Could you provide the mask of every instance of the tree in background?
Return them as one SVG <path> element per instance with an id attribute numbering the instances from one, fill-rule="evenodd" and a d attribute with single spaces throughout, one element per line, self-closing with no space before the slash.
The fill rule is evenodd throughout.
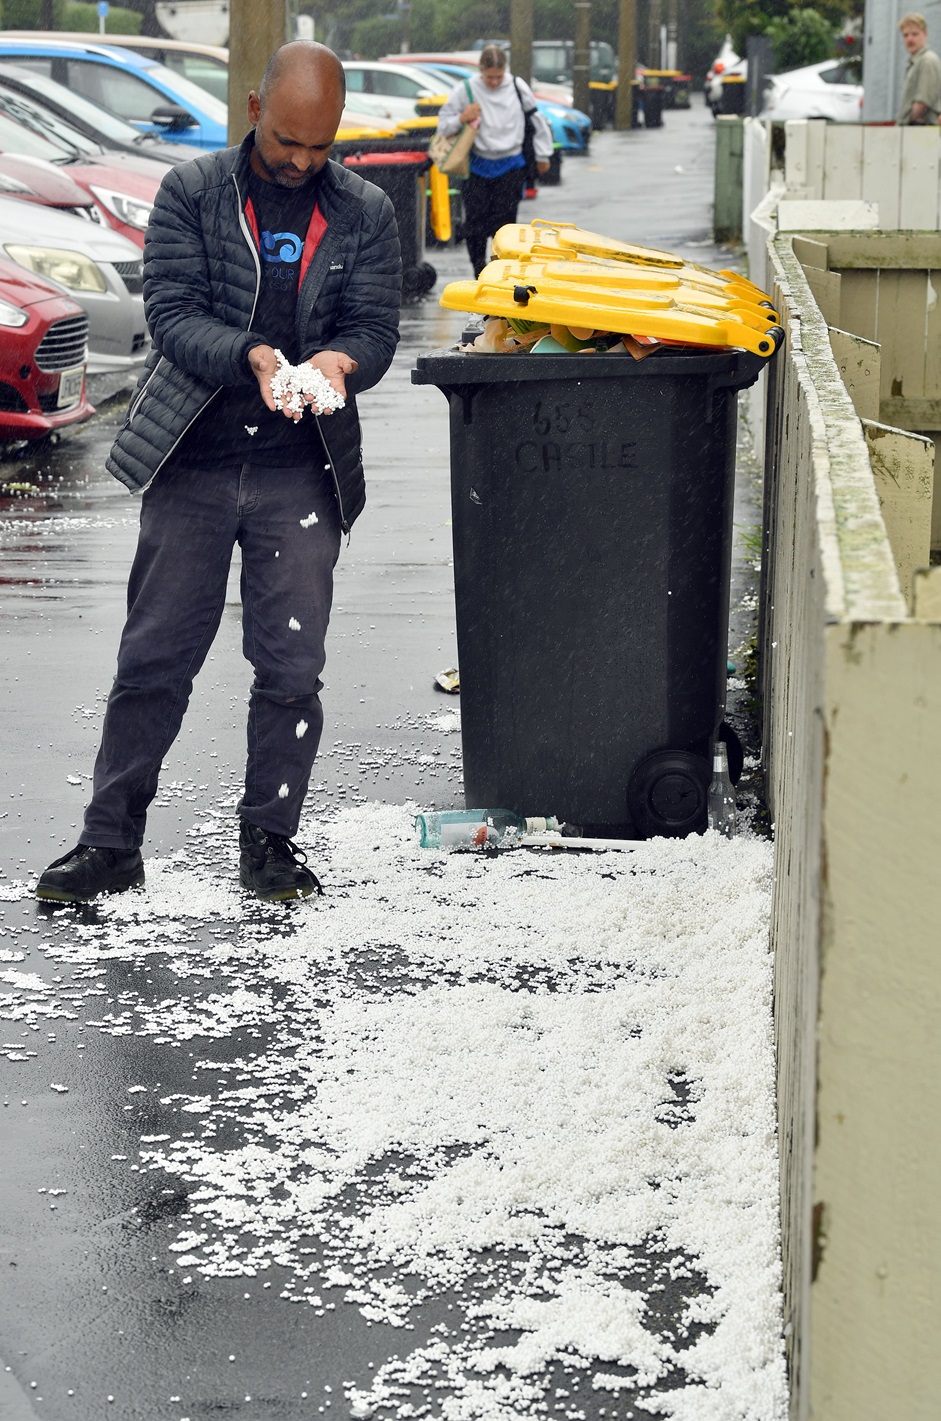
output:
<path id="1" fill-rule="evenodd" d="M 355 53 L 370 60 L 398 50 L 407 35 L 409 49 L 420 51 L 447 51 L 467 49 L 478 39 L 508 38 L 510 27 L 510 0 L 412 0 L 408 8 L 395 14 L 392 0 L 350 0 L 341 7 L 336 0 L 310 0 L 301 7 L 313 16 L 318 37 L 342 54 Z M 678 0 L 679 17 L 678 34 L 681 65 L 698 77 L 708 68 L 726 30 L 716 17 L 716 0 Z M 571 0 L 534 0 L 534 39 L 574 39 L 574 13 Z M 591 37 L 611 40 L 618 32 L 619 0 L 592 0 Z M 638 36 L 647 34 L 648 0 L 638 0 Z"/>
<path id="2" fill-rule="evenodd" d="M 800 0 L 716 0 L 716 13 L 723 31 L 729 34 L 736 52 L 745 55 L 748 35 L 769 35 L 774 46 L 776 66 L 781 69 L 822 61 L 832 55 L 838 31 L 851 19 L 861 19 L 863 11 L 863 0 L 820 0 L 811 6 Z"/>
<path id="3" fill-rule="evenodd" d="M 832 57 L 834 52 L 835 32 L 833 25 L 815 9 L 804 8 L 793 11 L 789 16 L 775 18 L 771 21 L 766 32 L 772 43 L 775 69 L 781 72 L 822 62 Z"/>
<path id="4" fill-rule="evenodd" d="M 0 23 L 4 29 L 18 29 L 35 30 L 44 29 L 74 31 L 97 34 L 100 28 L 96 3 L 83 3 L 79 0 L 52 0 L 51 6 L 47 0 L 0 0 Z M 142 18 L 130 8 L 111 5 L 107 24 L 113 33 L 135 34 L 140 32 Z"/>

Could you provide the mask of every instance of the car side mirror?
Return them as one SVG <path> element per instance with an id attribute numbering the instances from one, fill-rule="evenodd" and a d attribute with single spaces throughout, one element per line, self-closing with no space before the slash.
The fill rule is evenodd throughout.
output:
<path id="1" fill-rule="evenodd" d="M 150 116 L 151 121 L 172 132 L 178 132 L 193 127 L 198 127 L 198 122 L 189 112 L 180 106 L 171 104 L 155 108 Z"/>

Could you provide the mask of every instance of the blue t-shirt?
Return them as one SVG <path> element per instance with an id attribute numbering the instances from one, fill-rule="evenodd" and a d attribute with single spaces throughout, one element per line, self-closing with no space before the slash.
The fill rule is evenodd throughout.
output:
<path id="1" fill-rule="evenodd" d="M 296 348 L 295 315 L 303 252 L 308 229 L 317 203 L 319 180 L 315 177 L 298 189 L 286 189 L 250 173 L 248 195 L 258 232 L 261 284 L 251 330 L 262 342 L 282 351 L 292 365 L 304 354 Z M 254 377 L 251 384 L 220 391 L 188 432 L 175 457 L 190 463 L 265 463 L 272 467 L 288 467 L 305 462 L 309 456 L 312 421 L 309 414 L 296 423 L 279 412 L 266 409 Z"/>

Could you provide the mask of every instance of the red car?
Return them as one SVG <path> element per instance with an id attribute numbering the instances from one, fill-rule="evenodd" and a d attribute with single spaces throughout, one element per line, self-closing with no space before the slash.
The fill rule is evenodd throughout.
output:
<path id="1" fill-rule="evenodd" d="M 22 167 L 7 170 L 11 177 L 19 176 L 35 190 L 34 200 L 53 206 L 66 206 L 53 179 L 57 172 L 83 192 L 82 203 L 106 225 L 143 247 L 145 230 L 160 181 L 166 168 L 161 164 L 129 154 L 82 154 L 51 129 L 45 134 L 37 130 L 39 121 L 26 101 L 9 99 L 0 86 L 0 149 L 8 163 L 18 160 Z M 8 191 L 10 196 L 23 196 L 27 194 Z"/>
<path id="2" fill-rule="evenodd" d="M 85 372 L 88 320 L 85 310 L 50 282 L 5 259 L 0 261 L 0 443 L 41 438 L 63 426 L 88 419 L 96 412 L 86 397 Z"/>

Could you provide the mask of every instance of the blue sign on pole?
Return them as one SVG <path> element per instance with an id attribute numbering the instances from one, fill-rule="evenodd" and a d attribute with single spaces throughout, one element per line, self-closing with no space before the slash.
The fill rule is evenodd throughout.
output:
<path id="1" fill-rule="evenodd" d="M 103 19 L 107 18 L 109 11 L 109 0 L 98 0 L 97 11 L 99 18 Z"/>

